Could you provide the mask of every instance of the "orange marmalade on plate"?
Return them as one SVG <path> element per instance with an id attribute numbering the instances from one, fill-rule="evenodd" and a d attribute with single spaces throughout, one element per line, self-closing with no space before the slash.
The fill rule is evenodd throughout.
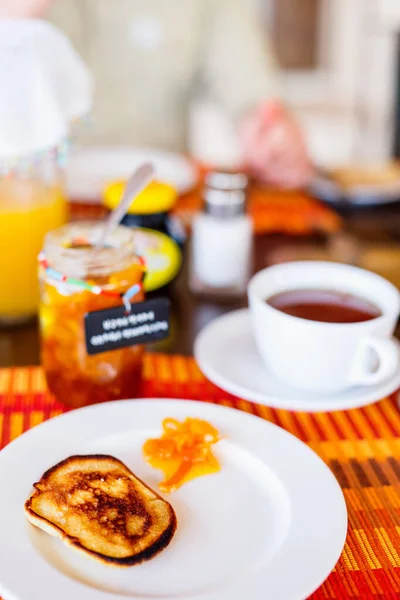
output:
<path id="1" fill-rule="evenodd" d="M 162 422 L 163 434 L 158 438 L 148 440 L 144 445 L 143 450 L 145 458 L 151 466 L 163 471 L 165 477 L 159 487 L 161 491 L 167 493 L 175 491 L 185 483 L 196 478 L 206 475 L 215 473 L 220 470 L 220 464 L 213 454 L 211 447 L 220 440 L 219 431 L 206 421 L 193 418 L 188 418 L 182 422 L 168 417 Z"/>
<path id="2" fill-rule="evenodd" d="M 138 395 L 142 365 L 142 346 L 135 346 L 107 351 L 94 355 L 88 355 L 86 348 L 84 320 L 87 313 L 122 305 L 122 295 L 133 285 L 142 281 L 143 267 L 135 253 L 134 234 L 129 228 L 119 227 L 110 236 L 108 247 L 99 249 L 93 247 L 93 243 L 99 238 L 102 224 L 82 222 L 68 225 L 48 234 L 45 241 L 44 255 L 49 266 L 66 277 L 79 280 L 106 293 L 96 293 L 68 282 L 55 280 L 44 268 L 40 268 L 41 301 L 40 306 L 41 348 L 42 361 L 49 390 L 62 402 L 75 408 L 94 403 L 134 397 Z M 130 302 L 139 302 L 144 299 L 142 290 Z"/>

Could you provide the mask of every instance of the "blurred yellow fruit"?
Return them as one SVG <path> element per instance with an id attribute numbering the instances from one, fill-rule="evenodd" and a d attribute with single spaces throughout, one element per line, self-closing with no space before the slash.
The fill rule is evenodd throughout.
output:
<path id="1" fill-rule="evenodd" d="M 164 213 L 170 211 L 176 203 L 178 197 L 178 193 L 176 189 L 170 185 L 156 181 L 148 185 L 146 189 L 134 200 L 128 211 L 129 214 L 146 215 L 144 214 Z M 116 181 L 107 185 L 103 194 L 103 203 L 109 210 L 113 210 L 117 205 L 121 199 L 126 183 L 125 181 Z"/>

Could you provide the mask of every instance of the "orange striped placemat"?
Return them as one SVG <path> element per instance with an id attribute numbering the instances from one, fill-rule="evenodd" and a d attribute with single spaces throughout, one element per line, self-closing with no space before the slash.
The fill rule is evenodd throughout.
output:
<path id="1" fill-rule="evenodd" d="M 192 358 L 159 354 L 146 354 L 141 394 L 145 397 L 169 397 L 194 399 L 229 406 L 255 414 L 284 428 L 308 444 L 331 468 L 343 489 L 349 513 L 349 528 L 347 541 L 341 558 L 329 578 L 313 596 L 311 600 L 340 599 L 381 600 L 400 599 L 400 414 L 394 398 L 386 399 L 370 407 L 344 412 L 308 414 L 274 410 L 233 397 L 219 389 L 205 379 Z M 65 411 L 64 407 L 47 392 L 42 370 L 38 367 L 0 369 L 0 449 L 27 429 Z"/>

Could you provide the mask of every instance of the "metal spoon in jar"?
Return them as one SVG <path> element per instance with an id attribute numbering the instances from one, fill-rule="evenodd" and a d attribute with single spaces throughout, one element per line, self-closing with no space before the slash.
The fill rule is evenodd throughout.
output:
<path id="1" fill-rule="evenodd" d="M 108 238 L 124 217 L 133 201 L 148 185 L 154 177 L 154 166 L 150 163 L 144 163 L 137 169 L 135 171 L 129 179 L 124 191 L 123 197 L 117 206 L 112 212 L 107 219 L 103 230 L 99 239 L 95 245 L 96 248 L 100 248 L 105 246 Z"/>

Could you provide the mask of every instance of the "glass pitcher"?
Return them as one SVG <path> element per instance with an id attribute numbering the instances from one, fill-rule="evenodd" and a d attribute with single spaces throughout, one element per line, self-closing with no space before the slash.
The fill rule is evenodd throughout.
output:
<path id="1" fill-rule="evenodd" d="M 39 303 L 39 289 L 37 273 L 37 257 L 42 247 L 46 233 L 64 224 L 67 217 L 67 205 L 63 189 L 63 171 L 58 150 L 54 150 L 20 160 L 9 169 L 5 164 L 0 166 L 0 324 L 14 324 L 26 321 L 36 314 Z"/>

